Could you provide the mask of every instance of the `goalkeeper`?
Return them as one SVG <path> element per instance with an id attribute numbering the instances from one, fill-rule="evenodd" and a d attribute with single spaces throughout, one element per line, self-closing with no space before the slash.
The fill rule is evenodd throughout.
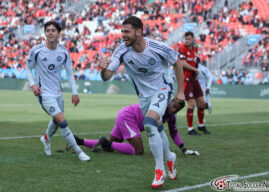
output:
<path id="1" fill-rule="evenodd" d="M 103 136 L 98 140 L 81 139 L 74 135 L 75 138 L 78 145 L 86 146 L 87 147 L 92 148 L 95 153 L 102 150 L 112 152 L 115 150 L 120 152 L 124 154 L 139 155 L 143 155 L 144 151 L 142 139 L 140 132 L 144 131 L 143 121 L 144 119 L 142 111 L 138 103 L 134 105 L 129 105 L 123 108 L 119 111 L 115 121 L 114 127 L 110 134 L 110 140 Z M 198 151 L 187 150 L 182 141 L 178 133 L 176 125 L 176 113 L 180 110 L 185 106 L 185 102 L 177 103 L 173 100 L 171 100 L 162 119 L 163 119 L 163 123 L 167 122 L 168 124 L 169 132 L 171 137 L 175 143 L 182 151 L 186 155 L 199 155 Z M 125 140 L 129 141 L 124 143 L 124 139 Z M 68 150 L 68 145 L 66 149 Z"/>

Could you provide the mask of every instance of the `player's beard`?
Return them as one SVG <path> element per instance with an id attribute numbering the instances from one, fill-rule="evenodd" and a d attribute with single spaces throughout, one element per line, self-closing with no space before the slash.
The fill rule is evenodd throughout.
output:
<path id="1" fill-rule="evenodd" d="M 135 44 L 137 39 L 135 35 L 134 38 L 130 39 L 132 38 L 129 38 L 128 42 L 129 40 L 129 45 L 125 45 L 128 47 L 130 47 L 134 45 Z"/>

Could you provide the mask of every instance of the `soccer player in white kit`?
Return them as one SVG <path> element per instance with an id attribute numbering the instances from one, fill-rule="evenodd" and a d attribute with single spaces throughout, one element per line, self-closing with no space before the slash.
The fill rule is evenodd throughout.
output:
<path id="1" fill-rule="evenodd" d="M 61 84 L 61 74 L 62 66 L 64 66 L 67 72 L 70 85 L 72 89 L 72 103 L 76 106 L 80 102 L 72 70 L 72 62 L 69 53 L 63 46 L 58 44 L 61 28 L 59 24 L 55 21 L 50 21 L 45 23 L 44 27 L 46 39 L 45 43 L 42 43 L 33 47 L 30 51 L 27 63 L 26 71 L 28 80 L 34 94 L 38 99 L 42 107 L 52 118 L 48 125 L 46 133 L 40 139 L 44 146 L 45 154 L 47 155 L 51 155 L 51 150 L 50 141 L 59 126 L 63 136 L 74 149 L 81 161 L 89 161 L 90 157 L 83 152 L 79 146 L 78 146 L 65 118 L 64 113 L 64 107 Z M 35 81 L 33 78 L 32 71 L 33 67 L 35 70 Z"/>
<path id="2" fill-rule="evenodd" d="M 198 64 L 198 69 L 199 73 L 197 77 L 198 80 L 204 95 L 205 105 L 205 109 L 209 109 L 208 110 L 210 114 L 212 111 L 212 106 L 210 102 L 210 90 L 213 79 L 213 77 L 210 71 L 206 67 L 201 64 Z"/>
<path id="3" fill-rule="evenodd" d="M 165 44 L 148 38 L 143 38 L 143 24 L 141 20 L 135 16 L 131 16 L 123 22 L 121 31 L 124 42 L 116 49 L 109 62 L 106 58 L 101 60 L 101 76 L 104 81 L 108 80 L 113 76 L 114 71 L 118 70 L 120 64 L 124 63 L 127 72 L 133 83 L 133 85 L 139 98 L 139 102 L 144 116 L 144 128 L 149 139 L 149 144 L 156 162 L 155 171 L 155 177 L 151 186 L 154 188 L 162 186 L 166 175 L 164 167 L 163 155 L 164 155 L 168 166 L 168 177 L 173 180 L 178 176 L 175 168 L 176 154 L 169 150 L 169 143 L 161 122 L 161 119 L 165 112 L 171 96 L 173 87 L 172 82 L 168 75 L 168 63 L 175 65 L 175 70 L 178 86 L 177 92 L 174 98 L 176 102 L 182 102 L 185 98 L 183 91 L 183 67 L 178 57 L 178 53 Z"/>

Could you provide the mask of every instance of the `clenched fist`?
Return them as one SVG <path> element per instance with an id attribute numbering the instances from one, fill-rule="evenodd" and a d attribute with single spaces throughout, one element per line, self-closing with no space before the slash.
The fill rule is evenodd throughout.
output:
<path id="1" fill-rule="evenodd" d="M 104 70 L 108 68 L 109 63 L 109 59 L 107 58 L 101 58 L 100 62 L 100 66 L 101 70 Z"/>

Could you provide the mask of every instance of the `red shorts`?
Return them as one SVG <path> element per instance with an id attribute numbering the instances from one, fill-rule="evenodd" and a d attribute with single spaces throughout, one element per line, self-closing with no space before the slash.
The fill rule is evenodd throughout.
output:
<path id="1" fill-rule="evenodd" d="M 199 83 L 197 79 L 187 78 L 184 81 L 184 92 L 186 100 L 198 98 L 203 96 L 203 93 Z"/>

